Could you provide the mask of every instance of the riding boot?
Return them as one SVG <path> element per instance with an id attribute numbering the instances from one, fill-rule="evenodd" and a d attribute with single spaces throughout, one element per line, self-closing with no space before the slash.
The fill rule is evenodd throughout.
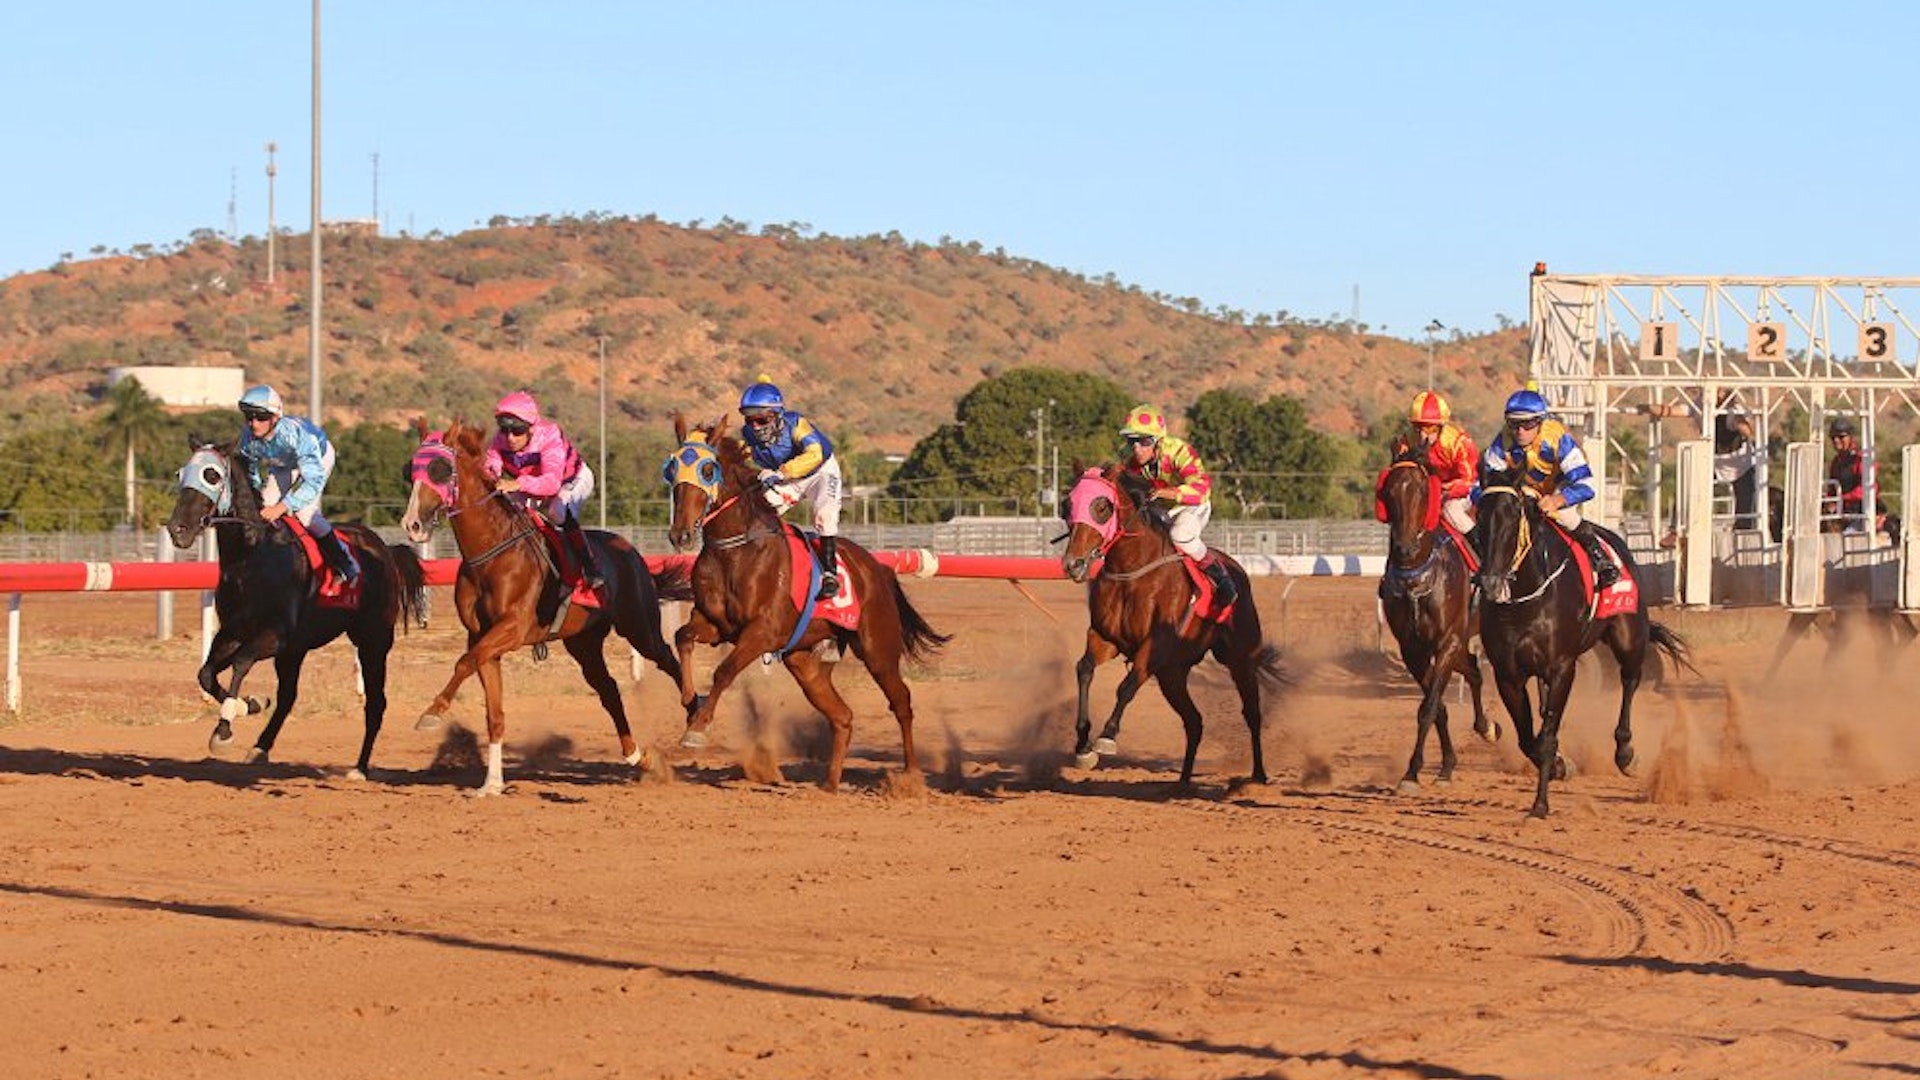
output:
<path id="1" fill-rule="evenodd" d="M 822 600 L 830 599 L 838 594 L 840 583 L 837 572 L 836 544 L 837 536 L 819 536 L 816 542 L 818 557 L 821 570 L 821 577 L 818 598 Z"/>
<path id="2" fill-rule="evenodd" d="M 1215 588 L 1214 607 L 1220 609 L 1229 606 L 1237 599 L 1238 592 L 1228 567 L 1215 553 L 1203 565 L 1203 571 Z"/>
<path id="3" fill-rule="evenodd" d="M 344 586 L 350 587 L 359 579 L 360 569 L 357 561 L 337 530 L 330 530 L 325 536 L 315 538 L 324 560 L 339 576 Z"/>
<path id="4" fill-rule="evenodd" d="M 1613 561 L 1611 553 L 1601 539 L 1592 522 L 1582 521 L 1573 534 L 1580 542 L 1587 552 L 1593 567 L 1595 590 L 1602 590 L 1612 587 L 1619 580 L 1619 570 Z"/>
<path id="5" fill-rule="evenodd" d="M 577 562 L 582 583 L 589 589 L 597 592 L 604 587 L 605 581 L 599 567 L 597 557 L 577 518 L 569 514 L 562 526 L 563 535 L 567 538 L 570 550 Z"/>

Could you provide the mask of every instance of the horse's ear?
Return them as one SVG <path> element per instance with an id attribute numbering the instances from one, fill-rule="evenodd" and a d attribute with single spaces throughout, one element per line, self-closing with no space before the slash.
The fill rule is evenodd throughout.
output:
<path id="1" fill-rule="evenodd" d="M 429 431 L 428 423 L 424 415 L 417 415 L 413 418 L 412 426 L 418 438 L 423 441 L 427 438 Z"/>
<path id="2" fill-rule="evenodd" d="M 688 433 L 691 429 L 691 425 L 686 415 L 681 410 L 674 410 L 671 414 L 676 442 L 686 443 Z"/>
<path id="3" fill-rule="evenodd" d="M 724 412 L 718 416 L 707 426 L 710 440 L 716 441 L 728 434 L 730 426 L 730 414 Z"/>
<path id="4" fill-rule="evenodd" d="M 196 432 L 189 431 L 186 437 L 188 447 L 190 451 L 196 451 L 206 444 Z"/>

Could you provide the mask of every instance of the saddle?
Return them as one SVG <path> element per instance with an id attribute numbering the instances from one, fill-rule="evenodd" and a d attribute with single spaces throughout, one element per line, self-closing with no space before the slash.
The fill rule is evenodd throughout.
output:
<path id="1" fill-rule="evenodd" d="M 856 593 L 854 576 L 848 572 L 845 560 L 836 554 L 836 573 L 840 582 L 838 591 L 831 599 L 817 600 L 821 571 L 814 554 L 814 534 L 789 524 L 784 525 L 791 563 L 790 577 L 792 596 L 796 609 L 802 613 L 801 629 L 813 618 L 819 618 L 850 630 L 858 629 L 862 610 L 862 598 Z"/>
<path id="2" fill-rule="evenodd" d="M 542 513 L 526 510 L 524 512 L 541 536 L 560 578 L 562 586 L 570 592 L 569 604 L 596 610 L 602 605 L 599 596 L 584 584 L 580 567 L 563 535 Z"/>
<path id="3" fill-rule="evenodd" d="M 1596 595 L 1594 569 L 1584 545 L 1556 522 L 1551 525 L 1566 542 L 1571 551 L 1589 607 L 1591 620 L 1599 620 L 1637 611 L 1641 600 L 1639 583 L 1630 571 L 1621 546 L 1615 537 L 1603 530 L 1598 531 L 1601 542 L 1608 548 L 1619 571 L 1619 579 L 1614 585 Z"/>
<path id="4" fill-rule="evenodd" d="M 310 575 L 316 586 L 315 597 L 321 607 L 349 610 L 358 609 L 367 572 L 364 563 L 360 577 L 349 585 L 326 561 L 316 539 L 298 519 L 290 515 L 283 518 L 305 553 L 310 570 Z M 341 536 L 342 544 L 347 540 Z"/>
<path id="5" fill-rule="evenodd" d="M 1222 625 L 1231 621 L 1234 604 L 1219 605 L 1216 600 L 1216 587 L 1203 568 L 1201 562 L 1182 554 L 1181 563 L 1195 589 L 1195 596 L 1183 625 L 1183 632 L 1190 629 L 1194 623 L 1202 621 Z"/>

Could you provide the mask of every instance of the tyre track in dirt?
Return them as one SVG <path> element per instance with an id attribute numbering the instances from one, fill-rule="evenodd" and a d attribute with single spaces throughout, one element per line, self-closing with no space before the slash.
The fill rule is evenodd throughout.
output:
<path id="1" fill-rule="evenodd" d="M 1500 864 L 1550 882 L 1579 899 L 1595 913 L 1602 929 L 1594 951 L 1605 957 L 1652 955 L 1683 961 L 1714 961 L 1730 956 L 1736 935 L 1731 921 L 1695 893 L 1619 867 L 1550 850 L 1426 826 L 1365 820 L 1351 811 L 1318 807 L 1299 812 L 1253 803 L 1215 804 L 1218 810 L 1249 815 L 1255 811 L 1285 813 L 1287 820 L 1319 830 L 1372 838 Z"/>

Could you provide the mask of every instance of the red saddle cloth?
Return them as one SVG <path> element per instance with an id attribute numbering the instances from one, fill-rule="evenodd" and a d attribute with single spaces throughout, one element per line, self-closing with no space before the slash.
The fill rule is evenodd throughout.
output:
<path id="1" fill-rule="evenodd" d="M 1640 603 L 1640 592 L 1638 582 L 1627 570 L 1618 548 L 1609 538 L 1602 536 L 1601 541 L 1613 553 L 1615 565 L 1619 572 L 1617 583 L 1596 595 L 1593 568 L 1587 551 L 1581 543 L 1555 522 L 1554 527 L 1568 543 L 1576 564 L 1593 619 L 1603 619 L 1637 610 Z"/>
<path id="2" fill-rule="evenodd" d="M 861 598 L 856 594 L 853 577 L 848 571 L 845 561 L 836 554 L 836 571 L 840 584 L 834 597 L 814 602 L 813 617 L 850 630 L 858 629 L 862 610 Z M 788 524 L 786 531 L 792 569 L 790 577 L 792 595 L 796 610 L 805 610 L 815 561 L 808 535 Z"/>
<path id="3" fill-rule="evenodd" d="M 316 599 L 322 607 L 352 610 L 358 608 L 365 579 L 365 561 L 361 561 L 362 575 L 349 586 L 325 560 L 317 541 L 298 519 L 288 515 L 281 520 L 286 521 L 306 554 L 312 576 L 317 584 Z"/>
<path id="4" fill-rule="evenodd" d="M 586 586 L 581 577 L 581 568 L 561 533 L 541 512 L 525 511 L 545 541 L 560 575 L 562 584 L 571 590 L 570 602 L 576 606 L 595 609 L 601 607 L 601 600 L 595 592 Z"/>
<path id="5" fill-rule="evenodd" d="M 1478 573 L 1479 567 L 1479 557 L 1472 544 L 1449 522 L 1443 516 L 1440 523 L 1453 545 L 1460 552 L 1470 576 Z"/>
<path id="6" fill-rule="evenodd" d="M 1182 554 L 1181 562 L 1196 590 L 1196 595 L 1188 616 L 1188 625 L 1197 620 L 1225 624 L 1230 621 L 1234 604 L 1222 605 L 1217 604 L 1215 584 L 1206 575 L 1199 562 Z"/>

